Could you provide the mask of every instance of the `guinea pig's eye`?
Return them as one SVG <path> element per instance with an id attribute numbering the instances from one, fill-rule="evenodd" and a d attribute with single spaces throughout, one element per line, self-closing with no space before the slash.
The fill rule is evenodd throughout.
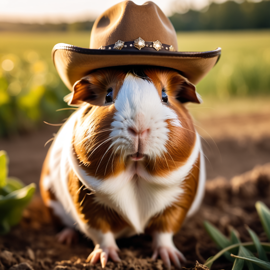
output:
<path id="1" fill-rule="evenodd" d="M 162 102 L 167 103 L 168 101 L 168 97 L 165 91 L 165 89 L 162 89 L 162 100 L 161 98 Z"/>
<path id="2" fill-rule="evenodd" d="M 107 90 L 107 94 L 105 99 L 105 103 L 111 103 L 113 100 L 113 90 L 114 89 L 110 88 Z"/>

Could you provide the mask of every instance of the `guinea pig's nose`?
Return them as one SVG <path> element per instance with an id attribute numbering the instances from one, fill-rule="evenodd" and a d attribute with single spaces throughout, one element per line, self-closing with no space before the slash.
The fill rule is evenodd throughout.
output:
<path id="1" fill-rule="evenodd" d="M 149 135 L 150 129 L 146 129 L 142 131 L 138 131 L 132 127 L 130 127 L 126 130 L 128 130 L 128 132 L 131 136 L 143 138 L 147 137 L 148 133 Z"/>
<path id="2" fill-rule="evenodd" d="M 135 128 L 129 127 L 127 130 L 129 134 L 135 137 L 136 136 L 138 136 L 138 132 L 134 129 Z"/>

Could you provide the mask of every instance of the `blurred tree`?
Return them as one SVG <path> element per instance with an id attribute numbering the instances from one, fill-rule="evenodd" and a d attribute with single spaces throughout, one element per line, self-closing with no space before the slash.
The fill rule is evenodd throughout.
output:
<path id="1" fill-rule="evenodd" d="M 184 14 L 176 13 L 171 16 L 170 19 L 176 30 L 176 31 L 221 30 L 228 30 L 251 29 L 263 29 L 270 28 L 270 1 L 268 0 L 263 1 L 259 2 L 250 2 L 246 0 L 240 3 L 233 1 L 227 1 L 221 4 L 216 3 L 212 2 L 205 11 L 200 11 L 190 10 Z"/>

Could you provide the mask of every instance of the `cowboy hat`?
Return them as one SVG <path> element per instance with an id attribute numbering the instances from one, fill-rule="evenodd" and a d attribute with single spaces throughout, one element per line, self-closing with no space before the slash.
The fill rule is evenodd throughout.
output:
<path id="1" fill-rule="evenodd" d="M 177 37 L 175 30 L 170 21 L 156 4 L 150 1 L 141 5 L 137 5 L 131 1 L 127 0 L 119 3 L 110 8 L 97 18 L 93 26 L 90 41 L 90 48 L 84 48 L 62 43 L 55 45 L 52 53 L 55 66 L 61 78 L 68 88 L 71 90 L 75 82 L 88 74 L 93 70 L 101 68 L 116 66 L 143 65 L 159 66 L 171 68 L 177 70 L 193 84 L 197 84 L 210 70 L 217 62 L 221 53 L 221 49 L 217 48 L 216 50 L 203 52 L 178 52 Z"/>

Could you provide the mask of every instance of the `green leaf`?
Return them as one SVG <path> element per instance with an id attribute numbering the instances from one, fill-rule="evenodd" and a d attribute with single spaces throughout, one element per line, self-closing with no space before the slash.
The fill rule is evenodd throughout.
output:
<path id="1" fill-rule="evenodd" d="M 230 232 L 230 240 L 231 244 L 234 244 L 241 243 L 240 239 L 239 239 L 237 234 L 239 233 L 235 230 L 235 229 L 231 227 Z"/>
<path id="2" fill-rule="evenodd" d="M 235 259 L 234 262 L 232 270 L 242 270 L 244 266 L 244 261 L 239 259 Z M 237 238 L 237 233 L 232 227 L 231 232 L 231 242 L 240 243 L 240 241 L 238 237 Z M 238 255 L 241 255 L 239 254 L 240 252 L 240 248 L 238 251 Z"/>
<path id="3" fill-rule="evenodd" d="M 8 165 L 8 160 L 6 152 L 2 150 L 1 152 L 0 150 L 0 188 L 1 188 L 6 185 L 6 179 L 8 174 L 8 170 L 7 163 Z"/>
<path id="4" fill-rule="evenodd" d="M 205 221 L 204 224 L 204 226 L 206 230 L 210 236 L 211 238 L 216 244 L 220 249 L 223 249 L 231 245 L 231 243 L 228 238 L 221 233 L 218 229 L 209 223 L 210 222 Z M 229 253 L 227 252 L 226 251 L 223 255 L 230 261 L 233 261 Z"/>
<path id="5" fill-rule="evenodd" d="M 8 177 L 7 180 L 7 185 L 9 185 L 13 190 L 13 191 L 23 188 L 25 186 L 24 183 L 17 178 L 15 177 Z"/>
<path id="6" fill-rule="evenodd" d="M 248 231 L 253 241 L 257 251 L 258 255 L 261 260 L 269 262 L 267 261 L 269 261 L 265 252 L 256 233 L 247 226 L 246 227 L 246 228 Z"/>
<path id="7" fill-rule="evenodd" d="M 0 189 L 0 195 L 6 195 L 16 190 L 20 189 L 24 187 L 24 184 L 18 179 L 13 177 L 11 178 L 7 178 L 6 185 Z"/>
<path id="8" fill-rule="evenodd" d="M 265 204 L 261 202 L 257 202 L 255 205 L 260 218 L 262 224 L 265 232 L 269 240 L 270 240 L 270 212 L 268 208 Z"/>
<path id="9" fill-rule="evenodd" d="M 244 261 L 240 259 L 237 259 L 237 257 L 234 261 L 234 263 L 232 269 L 233 270 L 242 270 L 244 266 Z"/>
<path id="10" fill-rule="evenodd" d="M 6 220 L 2 220 L 4 221 L 0 223 L 0 235 L 3 234 L 8 233 L 10 229 L 10 227 L 7 221 Z"/>
<path id="11" fill-rule="evenodd" d="M 250 256 L 251 256 L 255 258 L 251 252 L 244 247 L 242 246 L 240 246 L 239 251 L 239 256 L 245 257 Z M 247 261 L 246 262 L 247 266 L 249 270 L 254 270 L 254 268 L 251 262 Z"/>
<path id="12" fill-rule="evenodd" d="M 259 266 L 260 268 L 265 269 L 270 269 L 270 263 L 268 262 L 266 262 L 257 258 L 253 256 L 249 256 L 247 255 L 243 257 L 243 256 L 230 255 L 233 257 L 243 260 L 250 262 L 248 263 L 253 263 Z"/>
<path id="13" fill-rule="evenodd" d="M 23 211 L 30 201 L 35 191 L 35 184 L 31 184 L 21 189 L 12 192 L 5 196 L 0 195 L 0 226 L 4 226 L 3 225 L 4 222 L 8 222 L 8 226 L 13 226 L 19 222 Z"/>
<path id="14" fill-rule="evenodd" d="M 238 233 L 232 226 L 230 229 L 230 239 L 231 245 L 234 244 L 236 244 L 241 243 L 240 239 L 238 237 Z M 233 249 L 235 250 L 231 250 L 231 253 L 238 253 L 238 248 Z"/>
<path id="15" fill-rule="evenodd" d="M 210 222 L 205 221 L 204 224 L 204 226 L 206 230 L 212 239 L 217 245 L 218 247 L 222 249 L 230 245 L 231 244 L 227 237 L 222 234 L 218 229 L 209 223 Z"/>
<path id="16" fill-rule="evenodd" d="M 226 252 L 228 252 L 232 250 L 241 246 L 248 247 L 250 249 L 254 249 L 254 251 L 256 250 L 253 242 L 246 242 L 248 243 L 243 243 L 235 244 L 225 248 L 219 252 L 214 256 L 208 259 L 206 263 L 204 264 L 209 268 L 210 268 L 214 261 L 218 259 L 220 257 Z M 262 242 L 261 244 L 266 251 L 270 252 L 270 243 Z"/>
<path id="17" fill-rule="evenodd" d="M 207 265 L 209 269 L 210 269 L 214 261 L 212 261 L 213 257 L 214 256 L 212 256 L 208 258 L 204 264 L 205 265 Z"/>

